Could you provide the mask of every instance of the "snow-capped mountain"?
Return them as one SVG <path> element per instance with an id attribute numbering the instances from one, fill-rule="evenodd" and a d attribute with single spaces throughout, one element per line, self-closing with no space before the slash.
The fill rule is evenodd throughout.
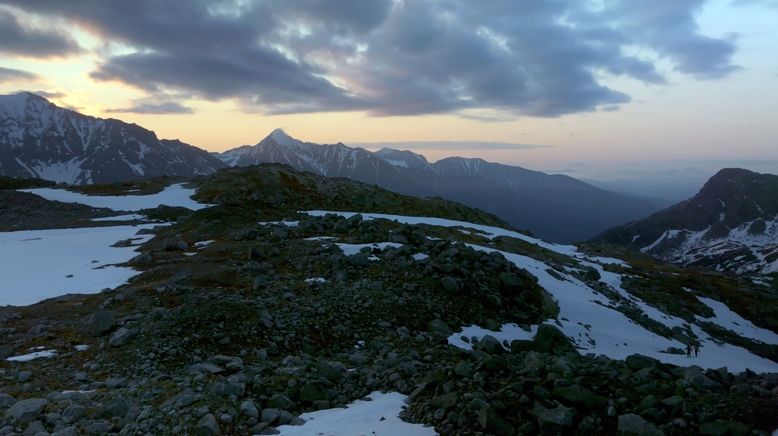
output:
<path id="1" fill-rule="evenodd" d="M 568 176 L 547 174 L 519 167 L 492 163 L 479 159 L 451 157 L 430 164 L 423 156 L 412 152 L 385 148 L 375 152 L 347 146 L 341 143 L 322 145 L 298 141 L 279 128 L 254 146 L 242 146 L 217 155 L 230 166 L 245 166 L 262 163 L 281 163 L 320 175 L 334 177 L 344 177 L 380 186 L 400 193 L 418 196 L 437 196 L 461 202 L 499 215 L 518 228 L 527 229 L 546 239 L 559 242 L 568 242 L 590 238 L 610 227 L 642 217 L 659 209 L 652 202 L 603 190 Z"/>
<path id="2" fill-rule="evenodd" d="M 176 176 L 191 176 L 208 174 L 225 165 L 205 151 L 177 140 L 160 140 L 153 132 L 134 124 L 130 124 L 114 119 L 102 119 L 84 115 L 55 105 L 44 98 L 30 93 L 21 93 L 0 96 L 0 175 L 19 177 L 33 177 L 74 184 L 102 183 L 165 175 Z"/>
<path id="3" fill-rule="evenodd" d="M 778 272 L 778 176 L 756 173 L 742 169 L 723 169 L 709 180 L 695 196 L 647 218 L 606 232 L 598 239 L 629 246 L 671 262 L 686 266 L 696 266 L 737 273 L 758 273 L 765 274 Z"/>

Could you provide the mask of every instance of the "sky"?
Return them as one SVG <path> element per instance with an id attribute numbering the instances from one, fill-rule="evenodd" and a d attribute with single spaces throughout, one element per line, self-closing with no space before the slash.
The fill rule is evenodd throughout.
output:
<path id="1" fill-rule="evenodd" d="M 0 0 L 0 94 L 26 90 L 41 94 L 56 103 L 94 116 L 119 118 L 152 129 L 162 138 L 176 138 L 214 152 L 257 142 L 278 126 L 299 139 L 320 143 L 342 142 L 374 149 L 387 144 L 420 152 L 432 160 L 451 155 L 468 156 L 588 178 L 613 178 L 691 168 L 706 171 L 733 165 L 778 174 L 778 0 L 323 0 L 196 0 L 184 2 L 173 0 Z"/>

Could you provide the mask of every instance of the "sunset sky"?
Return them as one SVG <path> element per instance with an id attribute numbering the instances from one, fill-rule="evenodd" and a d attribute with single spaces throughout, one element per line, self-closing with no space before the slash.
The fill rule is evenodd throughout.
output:
<path id="1" fill-rule="evenodd" d="M 760 171 L 778 171 L 778 6 L 777 0 L 510 0 L 478 1 L 454 0 L 212 1 L 0 0 L 0 94 L 26 90 L 40 93 L 56 103 L 94 116 L 119 118 L 152 129 L 162 138 L 175 138 L 214 151 L 255 143 L 277 126 L 300 139 L 321 143 L 342 142 L 352 145 L 391 143 L 400 148 L 411 148 L 434 159 L 447 155 L 475 156 L 544 170 L 573 171 L 572 166 L 669 163 L 676 165 L 750 166 Z"/>

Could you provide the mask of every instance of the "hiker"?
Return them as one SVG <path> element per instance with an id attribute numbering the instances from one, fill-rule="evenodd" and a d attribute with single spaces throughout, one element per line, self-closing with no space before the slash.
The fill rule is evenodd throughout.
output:
<path id="1" fill-rule="evenodd" d="M 700 346 L 699 342 L 695 342 L 694 345 L 694 353 L 695 357 L 698 357 L 699 349 L 700 351 Z"/>
<path id="2" fill-rule="evenodd" d="M 687 342 L 686 347 L 687 358 L 691 358 L 692 348 L 691 344 Z"/>

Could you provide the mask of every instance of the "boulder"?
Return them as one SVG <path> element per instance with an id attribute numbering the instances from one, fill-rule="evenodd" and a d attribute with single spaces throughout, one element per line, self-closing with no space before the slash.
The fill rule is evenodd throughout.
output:
<path id="1" fill-rule="evenodd" d="M 450 276 L 446 276 L 441 279 L 441 283 L 446 291 L 453 293 L 456 293 L 460 291 L 460 286 L 456 279 Z"/>
<path id="2" fill-rule="evenodd" d="M 536 402 L 530 413 L 537 417 L 538 423 L 543 434 L 560 434 L 564 432 L 563 430 L 572 426 L 574 417 L 576 413 L 575 409 L 570 408 L 560 405 L 554 408 L 547 408 Z"/>
<path id="3" fill-rule="evenodd" d="M 563 332 L 553 325 L 547 324 L 541 324 L 534 338 L 534 340 L 537 351 L 558 354 L 563 354 L 571 351 L 575 351 L 575 348 L 568 337 Z"/>
<path id="4" fill-rule="evenodd" d="M 618 417 L 618 425 L 617 430 L 619 435 L 632 436 L 660 436 L 665 434 L 656 427 L 656 426 L 650 423 L 640 416 L 635 414 L 625 414 Z"/>
<path id="5" fill-rule="evenodd" d="M 240 405 L 239 409 L 241 414 L 248 417 L 253 418 L 259 418 L 259 411 L 255 404 L 252 400 L 244 400 Z"/>
<path id="6" fill-rule="evenodd" d="M 130 407 L 129 403 L 124 398 L 118 397 L 113 399 L 112 399 L 100 406 L 95 413 L 95 416 L 99 418 L 110 418 L 117 417 L 122 418 L 127 415 Z"/>
<path id="7" fill-rule="evenodd" d="M 747 425 L 742 423 L 722 420 L 718 420 L 700 425 L 699 434 L 703 435 L 718 436 L 730 435 L 731 436 L 743 436 L 751 434 L 750 429 Z"/>
<path id="8" fill-rule="evenodd" d="M 500 354 L 505 352 L 505 349 L 501 343 L 497 339 L 490 335 L 486 335 L 479 341 L 475 344 L 474 349 L 485 352 L 491 354 Z"/>
<path id="9" fill-rule="evenodd" d="M 114 347 L 120 347 L 126 345 L 136 334 L 135 330 L 122 327 L 115 332 L 110 336 L 109 344 Z"/>
<path id="10" fill-rule="evenodd" d="M 554 396 L 561 399 L 565 402 L 579 407 L 583 407 L 590 411 L 599 410 L 604 410 L 607 406 L 608 402 L 607 398 L 599 395 L 586 388 L 579 385 L 572 385 L 572 386 L 556 388 L 552 392 Z"/>
<path id="11" fill-rule="evenodd" d="M 6 412 L 6 416 L 11 417 L 24 424 L 28 423 L 36 419 L 40 414 L 44 407 L 48 404 L 48 400 L 41 398 L 31 398 L 19 401 L 12 405 Z"/>
<path id="12" fill-rule="evenodd" d="M 268 399 L 267 406 L 270 408 L 284 410 L 289 410 L 295 407 L 295 403 L 289 399 L 286 395 L 280 394 L 276 394 Z"/>
<path id="13" fill-rule="evenodd" d="M 213 436 L 220 435 L 221 431 L 214 415 L 210 413 L 207 413 L 200 418 L 197 423 L 195 427 L 195 434 L 202 436 Z"/>
<path id="14" fill-rule="evenodd" d="M 316 383 L 308 381 L 303 386 L 300 390 L 300 400 L 305 402 L 314 403 L 312 402 L 327 400 L 328 396 L 327 390 L 322 387 Z"/>
<path id="15" fill-rule="evenodd" d="M 6 408 L 9 407 L 18 401 L 13 397 L 9 395 L 4 393 L 0 393 L 0 409 Z"/>
<path id="16" fill-rule="evenodd" d="M 107 333 L 113 328 L 115 323 L 114 318 L 111 312 L 102 310 L 93 313 L 86 318 L 86 329 L 89 334 L 93 336 L 101 336 Z"/>
<path id="17" fill-rule="evenodd" d="M 625 363 L 631 370 L 635 371 L 647 368 L 651 368 L 656 367 L 659 362 L 658 360 L 645 356 L 638 354 L 634 354 L 626 357 Z"/>

